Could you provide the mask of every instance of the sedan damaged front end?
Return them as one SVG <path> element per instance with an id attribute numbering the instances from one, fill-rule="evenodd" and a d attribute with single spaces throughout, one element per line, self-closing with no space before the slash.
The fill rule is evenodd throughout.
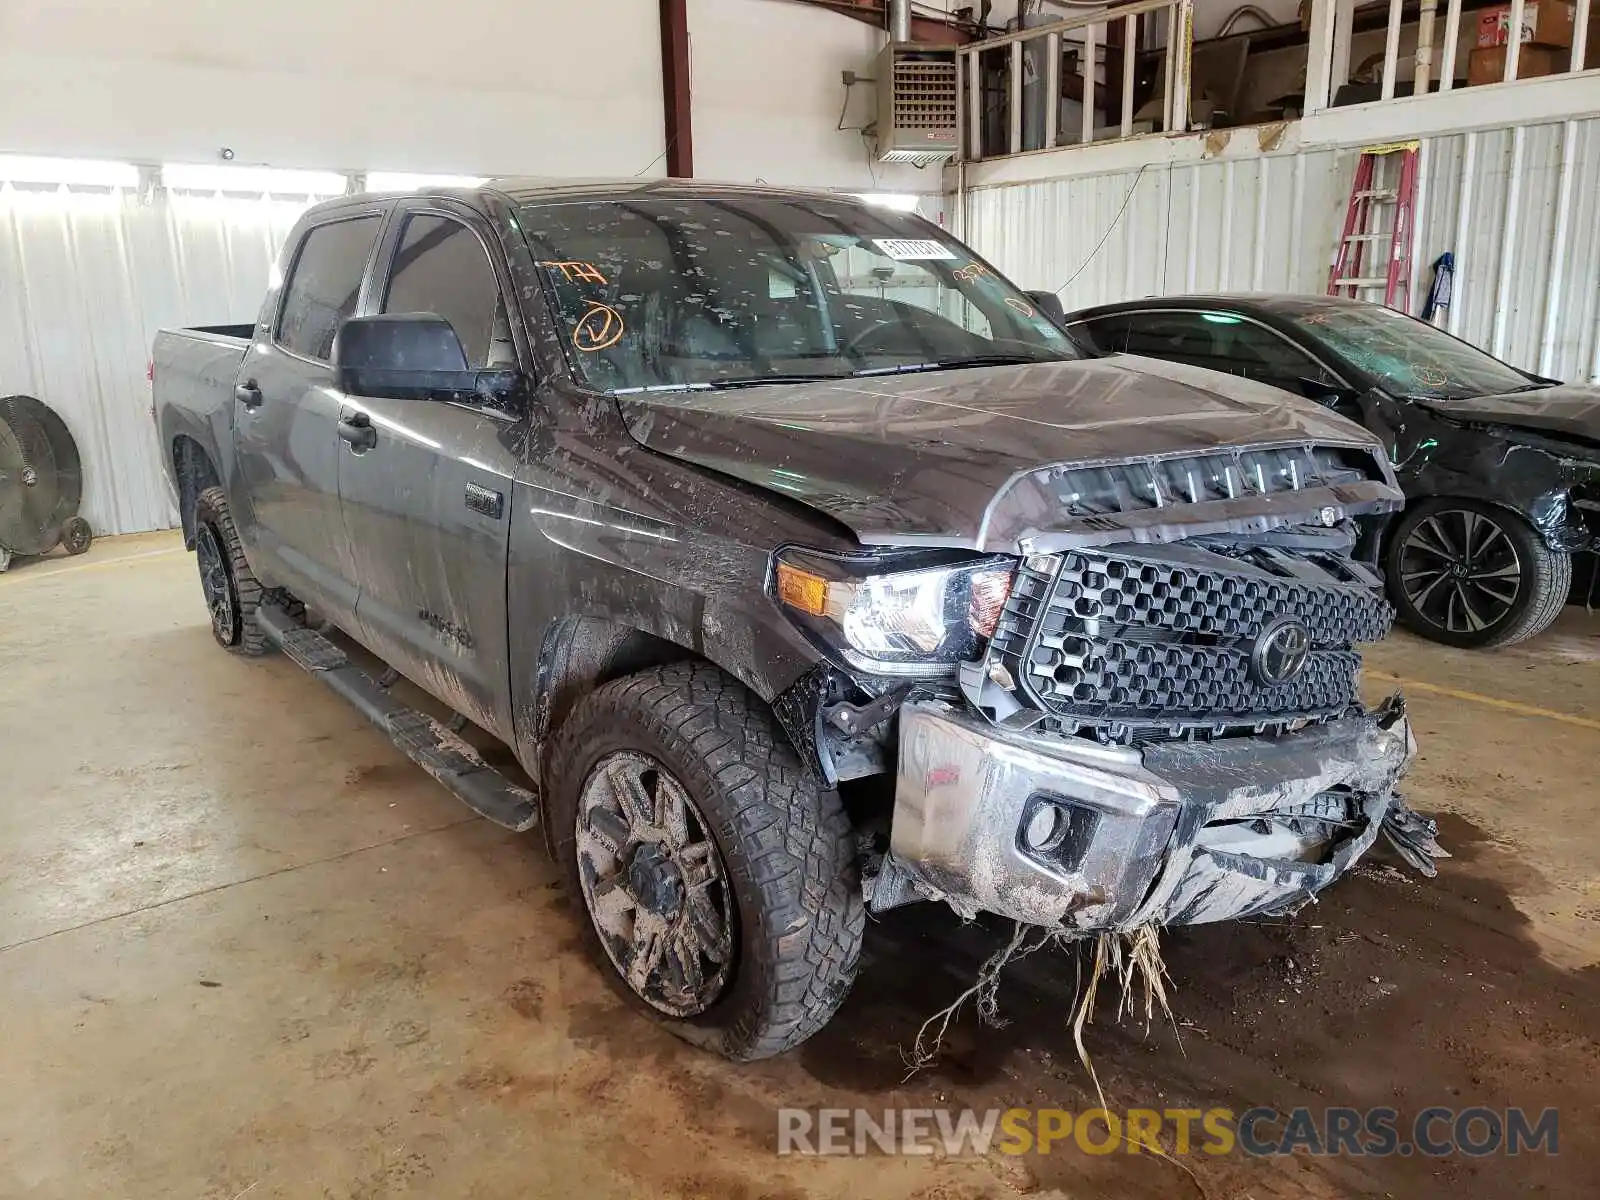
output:
<path id="1" fill-rule="evenodd" d="M 1364 528 L 1398 506 L 1387 468 L 1370 454 L 1303 448 L 1235 451 L 1150 464 L 1045 472 L 1029 483 L 1034 496 L 1055 493 L 1066 509 L 1048 530 L 1019 530 L 1015 558 L 984 557 L 938 568 L 957 583 L 935 587 L 927 569 L 871 585 L 878 598 L 907 596 L 914 576 L 926 587 L 914 602 L 863 603 L 859 578 L 838 585 L 805 555 L 780 556 L 778 597 L 793 608 L 804 604 L 819 638 L 834 620 L 846 669 L 910 674 L 918 645 L 954 667 L 954 678 L 897 683 L 879 674 L 870 702 L 819 702 L 817 739 L 841 780 L 885 768 L 895 781 L 886 845 L 869 861 L 867 903 L 878 911 L 919 899 L 942 900 L 968 919 L 983 911 L 1075 934 L 1208 922 L 1292 911 L 1344 875 L 1386 830 L 1406 859 L 1429 874 L 1440 850 L 1432 823 L 1406 810 L 1395 789 L 1417 749 L 1399 696 L 1368 711 L 1360 701 L 1358 644 L 1386 637 L 1394 619 L 1375 566 L 1358 552 Z M 860 652 L 863 636 L 878 639 L 872 657 Z"/>

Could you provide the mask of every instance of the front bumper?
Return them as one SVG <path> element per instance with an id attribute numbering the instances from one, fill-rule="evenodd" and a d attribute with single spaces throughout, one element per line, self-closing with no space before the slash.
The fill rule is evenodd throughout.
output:
<path id="1" fill-rule="evenodd" d="M 901 710 L 899 768 L 889 854 L 868 898 L 879 909 L 916 896 L 945 900 L 967 917 L 984 910 L 1026 922 L 1087 932 L 1160 924 L 1196 924 L 1282 911 L 1316 894 L 1350 868 L 1373 842 L 1397 800 L 1393 788 L 1416 751 L 1402 705 L 1396 700 L 1376 710 L 1291 734 L 1151 745 L 1143 749 L 1105 746 L 1079 739 L 1013 733 L 941 702 L 916 701 Z"/>

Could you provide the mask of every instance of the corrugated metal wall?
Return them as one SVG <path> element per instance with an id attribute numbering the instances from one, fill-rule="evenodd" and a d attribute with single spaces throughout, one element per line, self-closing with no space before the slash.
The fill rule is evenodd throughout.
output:
<path id="1" fill-rule="evenodd" d="M 114 189 L 34 187 L 0 184 L 0 394 L 29 393 L 47 402 L 65 418 L 85 461 L 84 513 L 98 535 L 170 527 L 176 520 L 162 481 L 146 375 L 151 339 L 159 326 L 253 322 L 275 257 L 307 198 L 243 197 L 158 191 L 144 197 Z"/>
<path id="2" fill-rule="evenodd" d="M 1059 288 L 1067 308 L 1177 292 L 1276 290 L 1322 293 L 1356 164 L 1356 150 L 1318 150 L 1184 165 L 974 190 L 968 194 L 965 233 L 978 250 L 1026 287 Z M 1415 309 L 1419 309 L 1432 276 L 1428 265 L 1446 249 L 1456 255 L 1455 303 L 1447 321 L 1450 330 L 1530 370 L 1572 381 L 1600 381 L 1600 120 L 1588 119 L 1436 137 L 1423 141 L 1416 255 Z"/>
<path id="3" fill-rule="evenodd" d="M 1420 248 L 1429 258 L 1453 249 L 1457 262 L 1457 297 L 1446 327 L 1522 367 L 1565 380 L 1600 381 L 1600 120 L 1588 119 L 1460 134 L 1424 143 L 1425 211 Z"/>

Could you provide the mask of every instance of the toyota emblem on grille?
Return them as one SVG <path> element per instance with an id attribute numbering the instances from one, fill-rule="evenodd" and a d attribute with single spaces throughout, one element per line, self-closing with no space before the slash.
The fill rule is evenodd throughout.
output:
<path id="1" fill-rule="evenodd" d="M 1259 682 L 1271 686 L 1288 683 L 1300 674 L 1306 664 L 1311 644 L 1308 628 L 1295 618 L 1283 618 L 1268 626 L 1257 640 L 1251 652 L 1251 671 Z"/>

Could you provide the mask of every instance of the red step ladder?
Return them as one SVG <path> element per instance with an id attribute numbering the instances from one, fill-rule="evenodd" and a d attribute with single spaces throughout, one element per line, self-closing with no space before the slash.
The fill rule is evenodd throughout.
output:
<path id="1" fill-rule="evenodd" d="M 1409 141 L 1366 147 L 1360 152 L 1343 231 L 1330 273 L 1327 295 L 1361 298 L 1364 290 L 1383 287 L 1383 304 L 1409 313 L 1411 305 L 1411 272 L 1419 142 Z M 1396 164 L 1383 172 L 1379 164 Z M 1383 254 L 1379 244 L 1386 244 L 1387 254 Z M 1396 304 L 1403 291 L 1404 302 Z"/>

